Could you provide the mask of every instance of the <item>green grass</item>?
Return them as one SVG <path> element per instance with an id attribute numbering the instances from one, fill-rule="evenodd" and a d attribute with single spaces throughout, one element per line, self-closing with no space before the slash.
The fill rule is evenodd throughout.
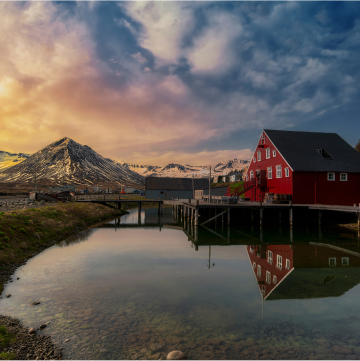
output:
<path id="1" fill-rule="evenodd" d="M 0 360 L 11 360 L 15 359 L 16 355 L 15 353 L 3 352 L 1 352 L 0 355 Z"/>
<path id="2" fill-rule="evenodd" d="M 16 340 L 16 336 L 12 334 L 7 331 L 5 326 L 1 325 L 0 328 L 0 344 L 4 347 L 9 345 L 10 343 L 15 341 Z"/>

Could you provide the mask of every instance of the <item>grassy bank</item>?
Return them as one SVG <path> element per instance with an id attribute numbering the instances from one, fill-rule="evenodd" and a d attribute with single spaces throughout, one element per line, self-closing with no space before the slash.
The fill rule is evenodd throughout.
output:
<path id="1" fill-rule="evenodd" d="M 0 212 L 0 272 L 2 276 L 13 270 L 14 266 L 19 266 L 38 252 L 59 240 L 89 226 L 94 223 L 124 214 L 126 211 L 119 211 L 100 204 L 62 203 L 47 207 L 7 212 Z M 0 279 L 0 291 L 2 291 L 2 283 L 7 280 L 2 277 Z"/>

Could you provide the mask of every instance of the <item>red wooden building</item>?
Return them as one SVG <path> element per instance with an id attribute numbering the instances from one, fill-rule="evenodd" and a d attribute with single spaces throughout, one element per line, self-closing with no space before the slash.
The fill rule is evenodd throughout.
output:
<path id="1" fill-rule="evenodd" d="M 243 191 L 248 198 L 252 201 L 264 200 L 265 193 L 284 194 L 291 195 L 294 204 L 354 205 L 360 203 L 360 154 L 337 134 L 333 133 L 325 133 L 267 130 L 263 130 L 249 166 Z"/>

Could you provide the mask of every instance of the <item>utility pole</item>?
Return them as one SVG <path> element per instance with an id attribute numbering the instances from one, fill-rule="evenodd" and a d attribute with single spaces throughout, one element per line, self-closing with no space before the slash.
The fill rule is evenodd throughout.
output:
<path id="1" fill-rule="evenodd" d="M 209 167 L 209 203 L 211 203 L 211 164 Z"/>
<path id="2" fill-rule="evenodd" d="M 193 195 L 193 199 L 195 199 L 194 183 L 194 175 L 192 175 L 192 185 Z"/>

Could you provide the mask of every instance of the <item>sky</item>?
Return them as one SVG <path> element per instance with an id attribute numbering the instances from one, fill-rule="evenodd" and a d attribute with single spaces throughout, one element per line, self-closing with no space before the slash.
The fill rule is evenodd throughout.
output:
<path id="1" fill-rule="evenodd" d="M 250 159 L 262 129 L 268 129 L 336 132 L 354 147 L 360 138 L 360 2 L 131 2 L 8 2 L 0 1 L 0 151 L 32 153 L 65 136 L 90 147 L 105 157 L 139 164 L 162 165 L 173 163 L 204 165 L 235 158 Z"/>

